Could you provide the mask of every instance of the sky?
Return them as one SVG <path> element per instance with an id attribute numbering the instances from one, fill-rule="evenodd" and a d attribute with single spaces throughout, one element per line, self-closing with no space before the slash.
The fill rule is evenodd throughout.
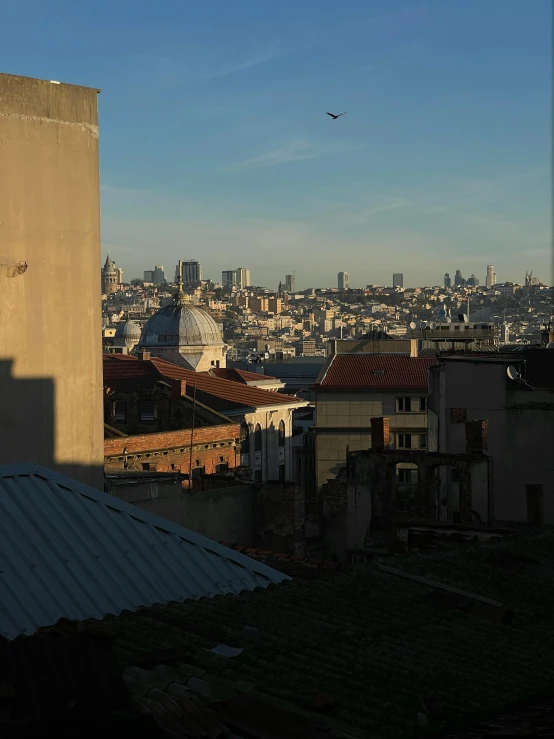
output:
<path id="1" fill-rule="evenodd" d="M 161 263 L 172 277 L 177 259 L 199 259 L 205 276 L 219 282 L 222 270 L 249 267 L 253 283 L 275 289 L 285 274 L 295 272 L 297 288 L 337 285 L 337 272 L 348 271 L 351 287 L 392 283 L 392 272 L 403 272 L 405 286 L 441 285 L 444 273 L 476 274 L 483 284 L 487 264 L 494 264 L 498 281 L 523 281 L 526 270 L 552 285 L 552 112 L 551 1 L 543 0 L 424 0 L 420 2 L 385 0 L 109 0 L 81 3 L 70 0 L 22 0 L 4 3 L 0 71 L 99 88 L 102 257 L 108 250 L 128 280 Z M 348 113 L 334 121 L 325 112 Z"/>

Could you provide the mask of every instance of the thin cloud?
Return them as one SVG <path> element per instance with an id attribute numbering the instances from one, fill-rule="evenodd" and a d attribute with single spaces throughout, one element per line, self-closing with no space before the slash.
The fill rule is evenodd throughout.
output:
<path id="1" fill-rule="evenodd" d="M 232 75 L 264 64 L 281 55 L 275 51 L 269 50 L 262 53 L 250 56 L 227 63 L 209 58 L 175 55 L 168 56 L 150 55 L 142 55 L 135 58 L 130 72 L 136 84 L 140 80 L 141 89 L 154 85 L 167 91 L 192 85 L 200 84 Z"/>
<path id="2" fill-rule="evenodd" d="M 266 63 L 276 58 L 279 54 L 270 52 L 249 58 L 207 73 L 203 80 L 215 79 L 225 77 Z"/>
<path id="3" fill-rule="evenodd" d="M 329 145 L 315 145 L 305 141 L 295 141 L 289 143 L 284 146 L 246 160 L 232 164 L 225 168 L 226 171 L 241 171 L 276 166 L 294 162 L 316 158 L 322 156 L 340 152 L 350 151 L 353 147 L 349 145 L 337 143 Z"/>
<path id="4" fill-rule="evenodd" d="M 360 225 L 368 222 L 375 216 L 381 213 L 398 209 L 415 207 L 417 203 L 413 201 L 405 199 L 399 199 L 387 203 L 383 203 L 369 208 L 362 211 L 358 214 L 349 219 L 351 225 Z"/>

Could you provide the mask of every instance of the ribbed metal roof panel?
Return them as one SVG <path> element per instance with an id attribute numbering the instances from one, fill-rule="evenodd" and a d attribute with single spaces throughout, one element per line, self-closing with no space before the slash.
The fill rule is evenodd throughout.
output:
<path id="1" fill-rule="evenodd" d="M 36 464 L 0 466 L 0 634 L 9 639 L 34 633 L 38 628 L 54 624 L 62 617 L 77 620 L 98 618 L 145 606 L 252 590 L 291 578 L 205 537 Z"/>

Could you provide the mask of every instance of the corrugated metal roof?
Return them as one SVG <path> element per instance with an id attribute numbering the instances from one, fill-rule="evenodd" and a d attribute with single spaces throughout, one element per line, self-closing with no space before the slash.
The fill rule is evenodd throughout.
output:
<path id="1" fill-rule="evenodd" d="M 34 633 L 38 628 L 54 624 L 62 617 L 78 620 L 98 618 L 145 606 L 252 590 L 291 578 L 205 537 L 38 465 L 23 464 L 0 467 L 0 634 L 9 639 Z"/>
<path id="2" fill-rule="evenodd" d="M 347 354 L 343 355 L 334 355 L 327 366 L 321 373 L 314 388 L 337 389 L 401 389 L 426 390 L 428 385 L 428 368 L 438 361 L 431 357 L 411 357 L 399 354 Z"/>

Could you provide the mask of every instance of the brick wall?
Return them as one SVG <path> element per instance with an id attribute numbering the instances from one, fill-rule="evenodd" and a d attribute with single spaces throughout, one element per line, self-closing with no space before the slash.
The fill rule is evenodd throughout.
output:
<path id="1" fill-rule="evenodd" d="M 382 451 L 389 448 L 390 440 L 390 423 L 389 418 L 383 417 L 374 417 L 370 419 L 371 427 L 371 449 L 377 451 Z"/>
<path id="2" fill-rule="evenodd" d="M 105 467 L 111 471 L 124 470 L 145 470 L 162 472 L 178 471 L 184 474 L 190 474 L 190 456 L 191 429 L 148 434 L 144 434 L 104 440 L 104 449 Z M 205 474 L 215 474 L 218 465 L 227 464 L 231 470 L 240 464 L 240 455 L 234 447 L 235 439 L 239 438 L 240 428 L 238 424 L 227 424 L 219 426 L 206 427 L 195 429 L 193 439 L 192 468 L 203 468 Z M 127 448 L 127 455 L 123 454 L 123 448 Z"/>

